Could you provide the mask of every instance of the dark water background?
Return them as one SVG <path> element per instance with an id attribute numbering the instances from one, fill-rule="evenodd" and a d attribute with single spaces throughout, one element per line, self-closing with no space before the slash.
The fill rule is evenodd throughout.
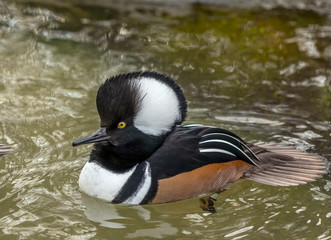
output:
<path id="1" fill-rule="evenodd" d="M 189 104 L 188 123 L 199 123 L 227 128 L 251 142 L 273 142 L 287 144 L 319 155 L 331 161 L 331 1 L 208 1 L 198 4 L 192 2 L 160 1 L 6 1 L 0 0 L 0 140 L 12 145 L 15 152 L 0 159 L 0 239 L 210 239 L 331 239 L 331 180 L 329 172 L 313 183 L 296 187 L 271 187 L 245 180 L 233 185 L 220 196 L 216 204 L 217 214 L 208 214 L 201 211 L 197 199 L 152 206 L 132 206 L 110 205 L 86 196 L 79 191 L 77 182 L 80 171 L 88 157 L 91 146 L 72 148 L 71 142 L 90 133 L 98 127 L 98 117 L 95 106 L 95 97 L 98 87 L 106 78 L 115 74 L 139 70 L 152 70 L 167 73 L 183 86 Z"/>

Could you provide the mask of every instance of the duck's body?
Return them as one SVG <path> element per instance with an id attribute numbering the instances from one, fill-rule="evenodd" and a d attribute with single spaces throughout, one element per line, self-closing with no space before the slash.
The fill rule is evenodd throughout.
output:
<path id="1" fill-rule="evenodd" d="M 97 105 L 102 127 L 89 137 L 74 142 L 74 146 L 82 144 L 95 142 L 95 146 L 88 161 L 82 170 L 79 180 L 80 189 L 90 195 L 114 203 L 144 204 L 151 203 L 160 203 L 181 200 L 220 191 L 232 183 L 243 177 L 266 184 L 284 186 L 296 185 L 313 180 L 324 172 L 325 164 L 317 157 L 294 149 L 272 145 L 256 146 L 246 143 L 236 135 L 226 130 L 219 128 L 195 125 L 179 125 L 184 121 L 186 113 L 186 102 L 181 89 L 173 80 L 163 75 L 151 72 L 138 72 L 125 75 L 120 75 L 107 80 L 99 89 L 97 99 Z"/>

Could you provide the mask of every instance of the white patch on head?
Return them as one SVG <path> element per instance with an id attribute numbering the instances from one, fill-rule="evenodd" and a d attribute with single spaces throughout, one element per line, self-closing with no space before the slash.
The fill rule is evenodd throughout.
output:
<path id="1" fill-rule="evenodd" d="M 175 122 L 181 118 L 179 102 L 178 98 L 176 94 L 173 89 L 164 83 L 160 81 L 150 78 L 146 77 L 139 79 L 139 89 L 140 93 L 143 98 L 142 100 L 141 107 L 134 119 L 134 124 L 138 129 L 147 134 L 158 135 L 169 131 Z"/>
<path id="2" fill-rule="evenodd" d="M 110 202 L 117 196 L 119 192 L 137 167 L 137 164 L 125 173 L 115 173 L 110 171 L 103 168 L 95 162 L 87 162 L 83 168 L 80 175 L 79 180 L 79 185 L 81 190 L 87 194 L 91 196 L 99 198 Z"/>

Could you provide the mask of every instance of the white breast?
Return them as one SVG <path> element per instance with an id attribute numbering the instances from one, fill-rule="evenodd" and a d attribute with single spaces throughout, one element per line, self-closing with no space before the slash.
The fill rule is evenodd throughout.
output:
<path id="1" fill-rule="evenodd" d="M 83 168 L 80 175 L 79 180 L 79 185 L 81 190 L 87 194 L 94 197 L 111 202 L 113 201 L 128 181 L 129 179 L 129 186 L 133 186 L 133 191 L 130 197 L 124 201 L 124 203 L 131 204 L 140 204 L 143 199 L 147 195 L 151 185 L 151 171 L 150 166 L 148 162 L 144 163 L 146 166 L 144 171 L 143 176 L 140 182 L 130 182 L 129 178 L 138 171 L 136 171 L 138 164 L 133 167 L 127 171 L 123 173 L 117 173 L 106 169 L 94 162 L 87 162 Z M 137 184 L 138 186 L 136 189 L 132 184 Z"/>
<path id="2" fill-rule="evenodd" d="M 91 196 L 99 198 L 111 202 L 117 195 L 123 186 L 135 170 L 137 165 L 132 168 L 126 172 L 122 173 L 117 173 L 107 170 L 103 168 L 95 162 L 87 162 L 83 168 L 80 175 L 79 180 L 79 185 L 81 190 L 87 194 Z"/>

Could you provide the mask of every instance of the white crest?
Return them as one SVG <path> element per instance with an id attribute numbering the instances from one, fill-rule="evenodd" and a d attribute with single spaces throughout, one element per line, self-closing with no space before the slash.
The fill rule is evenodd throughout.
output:
<path id="1" fill-rule="evenodd" d="M 170 130 L 174 123 L 181 118 L 179 102 L 178 98 L 176 94 L 172 88 L 166 84 L 152 78 L 144 77 L 139 80 L 139 90 L 142 98 L 142 102 L 141 107 L 134 120 L 134 124 L 138 129 L 147 134 L 158 135 L 166 132 Z"/>

